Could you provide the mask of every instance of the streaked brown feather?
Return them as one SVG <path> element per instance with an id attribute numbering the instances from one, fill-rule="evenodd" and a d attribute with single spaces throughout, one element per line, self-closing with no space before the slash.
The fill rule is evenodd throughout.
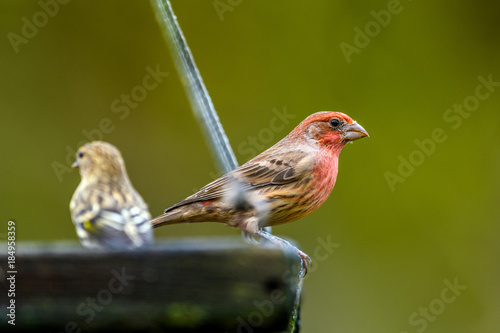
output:
<path id="1" fill-rule="evenodd" d="M 312 169 L 313 165 L 312 161 L 308 156 L 307 152 L 303 151 L 296 151 L 294 154 L 294 160 L 290 160 L 290 154 L 273 154 L 273 160 L 259 160 L 255 158 L 249 161 L 238 168 L 207 185 L 194 194 L 166 209 L 165 212 L 169 212 L 179 207 L 192 203 L 212 200 L 222 198 L 228 193 L 230 187 L 228 186 L 232 180 L 237 180 L 244 191 L 263 189 L 268 186 L 283 185 L 298 181 Z"/>

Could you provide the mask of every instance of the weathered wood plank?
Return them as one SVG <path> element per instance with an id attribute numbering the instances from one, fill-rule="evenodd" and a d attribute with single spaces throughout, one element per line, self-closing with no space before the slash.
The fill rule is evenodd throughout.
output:
<path id="1" fill-rule="evenodd" d="M 114 331 L 217 332 L 283 332 L 287 329 L 293 310 L 301 262 L 295 254 L 276 249 L 250 246 L 236 239 L 191 239 L 187 240 L 163 240 L 152 249 L 130 252 L 90 252 L 73 243 L 17 244 L 16 264 L 17 270 L 15 285 L 16 329 L 47 329 L 53 332 L 83 332 L 110 329 Z M 2 330 L 13 327 L 7 324 L 7 293 L 10 286 L 5 283 L 0 286 L 0 313 Z M 5 276 L 7 259 L 3 253 L 0 257 L 2 272 Z"/>

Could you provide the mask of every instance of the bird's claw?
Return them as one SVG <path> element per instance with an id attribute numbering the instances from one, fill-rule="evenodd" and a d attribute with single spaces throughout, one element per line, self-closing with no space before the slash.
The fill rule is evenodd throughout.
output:
<path id="1" fill-rule="evenodd" d="M 303 278 L 307 274 L 309 267 L 313 266 L 312 265 L 312 261 L 310 257 L 307 254 L 295 247 L 293 249 L 301 259 L 302 268 L 301 269 L 300 274 L 300 278 Z"/>
<path id="2" fill-rule="evenodd" d="M 260 243 L 259 240 L 257 240 L 253 234 L 243 231 L 242 234 L 243 239 L 250 244 L 257 245 L 261 244 Z"/>
<path id="3" fill-rule="evenodd" d="M 286 248 L 290 249 L 298 255 L 301 259 L 301 269 L 299 274 L 302 279 L 307 273 L 310 266 L 312 266 L 312 261 L 310 257 L 305 253 L 287 241 L 276 236 L 268 233 L 262 230 L 258 230 L 256 234 L 269 241 L 276 246 L 283 248 Z"/>

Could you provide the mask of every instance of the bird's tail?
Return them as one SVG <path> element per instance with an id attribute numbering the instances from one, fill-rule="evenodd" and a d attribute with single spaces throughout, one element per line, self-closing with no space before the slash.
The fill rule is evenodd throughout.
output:
<path id="1" fill-rule="evenodd" d="M 154 218 L 150 222 L 152 227 L 155 228 L 165 225 L 184 223 L 211 222 L 224 222 L 226 218 L 219 213 L 220 208 L 206 203 L 194 203 L 190 204 L 179 206 L 173 206 L 165 211 L 165 213 Z"/>
<path id="2" fill-rule="evenodd" d="M 176 224 L 188 222 L 184 219 L 182 219 L 183 214 L 184 215 L 182 211 L 176 210 L 172 210 L 174 211 L 169 211 L 162 214 L 152 219 L 151 220 L 150 222 L 153 228 L 157 228 L 161 226 L 166 225 Z"/>

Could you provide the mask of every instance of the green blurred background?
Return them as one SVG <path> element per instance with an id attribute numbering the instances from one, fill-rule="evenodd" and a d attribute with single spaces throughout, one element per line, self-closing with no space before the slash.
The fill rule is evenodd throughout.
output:
<path id="1" fill-rule="evenodd" d="M 338 110 L 350 115 L 366 128 L 372 137 L 351 144 L 342 152 L 338 182 L 328 202 L 314 214 L 298 222 L 274 228 L 276 234 L 292 238 L 316 261 L 305 283 L 302 319 L 304 332 L 498 332 L 500 328 L 500 254 L 499 205 L 500 169 L 499 126 L 500 87 L 477 88 L 488 95 L 473 112 L 448 123 L 443 117 L 454 104 L 473 103 L 480 76 L 500 82 L 498 1 L 401 1 L 388 24 L 376 25 L 372 11 L 388 10 L 395 2 L 379 1 L 230 1 L 211 1 L 173 1 L 173 6 L 240 164 L 279 140 L 306 116 L 319 110 Z M 109 118 L 112 129 L 101 138 L 116 145 L 123 153 L 131 180 L 155 215 L 217 177 L 217 168 L 194 118 L 149 1 L 69 1 L 44 23 L 38 1 L 0 1 L 0 100 L 1 124 L 0 205 L 1 221 L 16 220 L 18 241 L 77 240 L 67 207 L 80 178 L 77 171 L 58 173 L 53 168 L 73 163 L 73 152 L 86 137 L 84 130 L 96 134 L 102 118 Z M 170 74 L 126 113 L 113 110 L 112 103 L 124 94 L 138 93 L 150 66 Z M 156 230 L 156 237 L 240 235 L 235 229 L 210 224 L 178 225 Z M 356 27 L 364 31 L 367 24 L 373 37 L 347 59 L 339 46 L 343 42 L 355 46 Z M 441 128 L 447 137 L 429 155 L 421 154 L 415 141 L 430 139 L 435 128 Z M 388 171 L 396 175 L 402 158 L 420 164 L 391 187 L 386 178 Z M 320 237 L 341 245 L 325 258 L 315 258 Z M 34 14 L 40 27 L 21 43 L 24 16 L 32 23 Z M 445 281 L 455 281 L 468 287 L 452 300 Z M 294 118 L 274 120 L 277 110 Z M 419 310 L 431 306 L 427 319 Z M 227 5 L 218 12 L 214 4 Z"/>

